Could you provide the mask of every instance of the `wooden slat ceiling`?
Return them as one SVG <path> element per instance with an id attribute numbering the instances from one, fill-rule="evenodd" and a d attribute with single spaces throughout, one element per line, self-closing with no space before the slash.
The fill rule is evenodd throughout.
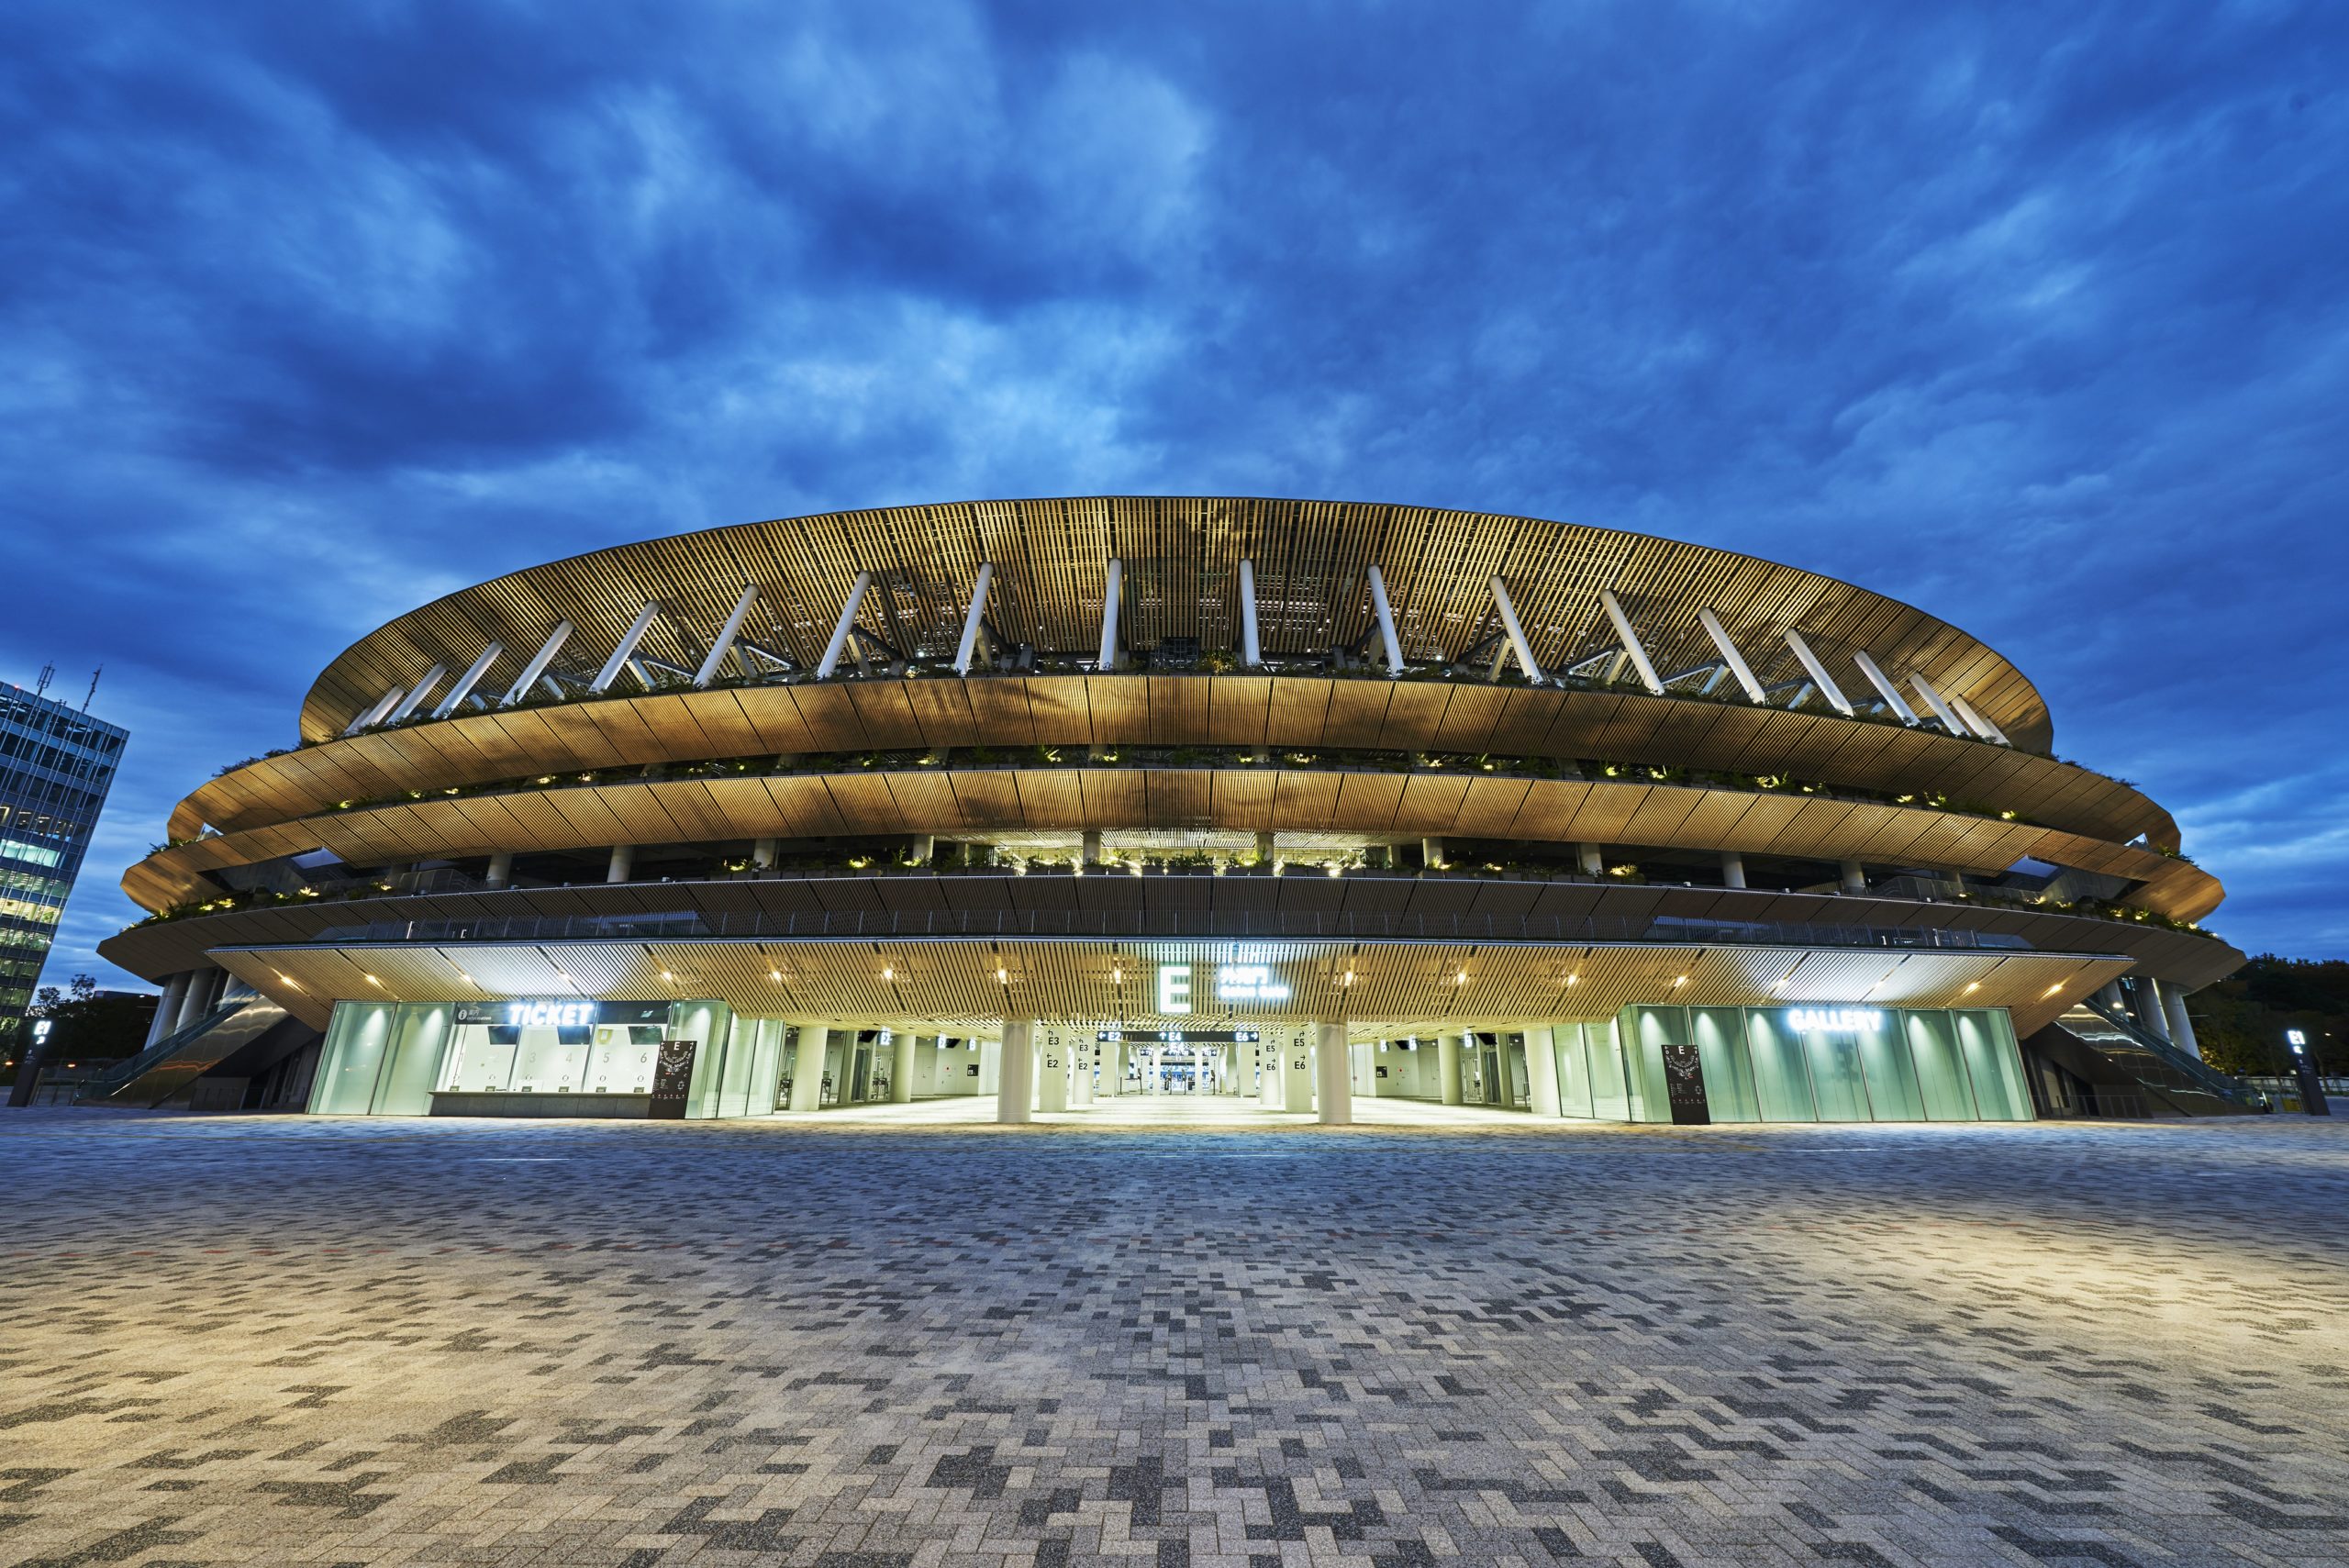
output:
<path id="1" fill-rule="evenodd" d="M 258 761 L 201 785 L 172 817 L 174 839 L 309 816 L 339 801 L 611 766 L 785 753 L 803 755 L 966 746 L 1087 745 L 1098 742 L 1424 751 L 1629 762 L 1759 774 L 1978 801 L 2092 837 L 2178 847 L 2176 822 L 2133 787 L 2072 764 L 1942 732 L 1813 714 L 1627 694 L 1491 687 L 1466 682 L 1163 674 L 935 679 L 885 683 L 900 698 L 887 708 L 852 699 L 856 684 L 776 685 L 612 697 L 559 707 L 481 714 L 353 737 Z"/>
<path id="2" fill-rule="evenodd" d="M 2027 680 L 1997 652 L 1921 611 L 1830 578 L 1735 553 L 1606 528 L 1486 514 L 1374 504 L 1202 497 L 1096 497 L 922 505 L 760 522 L 641 541 L 521 571 L 444 597 L 371 632 L 333 662 L 305 698 L 301 733 L 312 740 L 332 735 L 391 686 L 413 682 L 433 662 L 461 671 L 493 639 L 507 649 L 484 685 L 501 691 L 560 619 L 576 628 L 562 662 L 592 670 L 650 599 L 668 607 L 642 646 L 649 656 L 693 668 L 746 584 L 760 588 L 760 607 L 745 633 L 809 669 L 818 660 L 856 573 L 874 573 L 859 623 L 915 657 L 950 657 L 980 562 L 996 564 L 989 620 L 1008 635 L 1050 651 L 1097 652 L 1108 560 L 1125 562 L 1121 627 L 1133 648 L 1189 636 L 1209 650 L 1237 646 L 1239 562 L 1255 564 L 1262 643 L 1268 655 L 1304 654 L 1354 642 L 1374 626 L 1365 568 L 1376 562 L 1386 575 L 1407 660 L 1452 659 L 1497 626 L 1487 583 L 1506 578 L 1538 661 L 1552 668 L 1614 643 L 1598 594 L 1614 589 L 1665 673 L 1715 657 L 1696 612 L 1712 607 L 1766 683 L 1799 673 L 1781 634 L 1798 628 L 1842 670 L 1854 651 L 1871 651 L 1898 679 L 1920 670 L 2025 745 L 2045 748 L 2053 733 L 2043 703 Z"/>
<path id="3" fill-rule="evenodd" d="M 2233 972 L 2244 956 L 2221 940 L 2171 929 L 2038 911 L 1802 893 L 1354 873 L 1341 878 L 1152 875 L 1137 877 L 905 873 L 849 877 L 527 888 L 479 894 L 393 896 L 351 903 L 307 903 L 132 927 L 103 944 L 106 958 L 152 981 L 196 966 L 212 947 L 310 940 L 325 929 L 386 921 L 662 913 L 784 915 L 865 910 L 918 920 L 932 911 L 957 911 L 975 920 L 1065 918 L 1071 911 L 1116 906 L 1159 923 L 1199 911 L 1240 922 L 1237 931 L 1272 933 L 1281 919 L 1307 912 L 1374 923 L 1385 918 L 1443 919 L 1454 914 L 1522 919 L 1536 935 L 1546 922 L 1592 919 L 1643 923 L 1663 916 L 1745 921 L 1823 923 L 1876 928 L 1916 926 L 2018 936 L 2037 950 L 2121 954 L 2165 982 L 2192 990 Z"/>
<path id="4" fill-rule="evenodd" d="M 2026 857 L 2138 881 L 2131 901 L 2176 919 L 2199 920 L 2223 896 L 2218 883 L 2188 862 L 2058 830 L 1942 811 L 1633 781 L 1524 780 L 1452 773 L 1404 774 L 1402 792 L 1341 790 L 1342 773 L 1272 765 L 1261 769 L 1149 768 L 1004 768 L 985 773 L 884 770 L 764 779 L 764 790 L 714 793 L 704 780 L 557 786 L 510 799 L 554 806 L 555 817 L 508 810 L 504 796 L 434 799 L 333 813 L 168 847 L 131 868 L 123 887 L 149 909 L 212 895 L 206 873 L 326 848 L 349 864 L 367 866 L 439 856 L 826 835 L 983 835 L 1000 828 L 1073 833 L 1082 828 L 1175 829 L 1199 828 L 1356 834 L 1374 840 L 1446 836 L 1616 846 L 1728 851 L 1996 873 Z M 961 788 L 964 779 L 1009 784 L 1013 798 Z"/>
<path id="5" fill-rule="evenodd" d="M 2025 1037 L 2130 967 L 2122 957 L 2045 953 L 1903 955 L 1734 949 L 1286 943 L 1248 943 L 1246 962 L 1268 964 L 1291 988 L 1289 1000 L 1236 1014 L 1211 1003 L 1212 987 L 1198 985 L 1199 1010 L 1181 1016 L 1154 1013 L 1153 964 L 1231 962 L 1233 943 L 1018 940 L 1000 942 L 629 942 L 332 948 L 266 946 L 217 951 L 220 965 L 319 1028 L 332 1000 L 437 1001 L 539 995 L 723 1000 L 739 1014 L 821 1023 L 994 1033 L 1006 1017 L 1152 1029 L 1243 1022 L 1273 1028 L 1341 1019 L 1357 1040 L 1611 1017 L 1631 1003 L 1765 1006 L 1808 1002 L 1928 1007 L 2006 1007 Z"/>

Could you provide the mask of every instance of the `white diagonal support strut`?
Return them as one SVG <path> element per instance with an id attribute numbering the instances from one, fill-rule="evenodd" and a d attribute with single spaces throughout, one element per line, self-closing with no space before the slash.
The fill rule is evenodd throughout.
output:
<path id="1" fill-rule="evenodd" d="M 1664 692 L 1663 684 L 1652 662 L 1621 606 L 1611 590 L 1602 590 L 1600 595 L 1602 605 L 1643 684 L 1652 694 L 1661 695 Z"/>
<path id="2" fill-rule="evenodd" d="M 1243 665 L 1250 668 L 1260 667 L 1263 663 L 1259 629 L 1255 577 L 1252 561 L 1243 559 L 1239 564 L 1242 639 L 1241 661 Z"/>
<path id="3" fill-rule="evenodd" d="M 693 684 L 697 689 L 708 686 L 730 651 L 752 606 L 758 602 L 758 592 L 754 584 L 745 586 L 706 657 L 696 672 Z"/>
<path id="4" fill-rule="evenodd" d="M 852 633 L 862 600 L 871 584 L 871 573 L 860 572 L 855 579 L 831 638 L 817 669 L 818 679 L 830 678 L 835 673 Z"/>
<path id="5" fill-rule="evenodd" d="M 1854 706 L 1839 685 L 1830 675 L 1823 663 L 1798 632 L 1790 628 L 1784 633 L 1786 642 L 1795 654 L 1812 682 L 1833 708 L 1848 717 L 1855 713 Z"/>
<path id="6" fill-rule="evenodd" d="M 994 573 L 993 563 L 982 562 L 979 568 L 958 647 L 954 668 L 956 675 L 968 676 L 973 662 Z"/>
<path id="7" fill-rule="evenodd" d="M 474 687 L 504 651 L 502 643 L 492 641 L 465 671 L 434 711 L 434 718 L 449 717 L 472 693 Z"/>
<path id="8" fill-rule="evenodd" d="M 1853 655 L 1854 663 L 1867 679 L 1886 704 L 1902 722 L 1911 724 L 1917 723 L 1917 715 L 1901 695 L 1897 688 L 1869 654 L 1864 651 L 1856 651 Z"/>
<path id="9" fill-rule="evenodd" d="M 1978 737 L 2004 746 L 2011 746 L 2010 740 L 1997 726 L 1982 717 L 1962 695 L 1953 693 L 1947 695 L 1952 706 Z"/>
<path id="10" fill-rule="evenodd" d="M 394 723 L 406 719 L 418 707 L 446 672 L 443 664 L 435 662 L 391 713 L 390 719 Z"/>
<path id="11" fill-rule="evenodd" d="M 353 735 L 382 721 L 402 696 L 403 688 L 395 684 L 375 702 L 357 715 L 343 732 L 345 736 Z"/>
<path id="12" fill-rule="evenodd" d="M 1969 734 L 1969 730 L 1923 673 L 1912 672 L 1910 677 L 1911 683 L 1943 725 L 1954 735 L 1964 737 Z"/>
<path id="13" fill-rule="evenodd" d="M 1117 645 L 1122 565 L 1120 560 L 1113 558 L 1108 561 L 1100 647 L 1097 669 L 1105 673 L 1117 669 Z"/>
<path id="14" fill-rule="evenodd" d="M 1530 684 L 1538 685 L 1544 683 L 1544 676 L 1539 664 L 1534 661 L 1531 648 L 1503 579 L 1497 574 L 1490 582 L 1490 587 L 1508 641 Z"/>
<path id="15" fill-rule="evenodd" d="M 661 603 L 651 599 L 642 606 L 590 684 L 591 693 L 601 694 L 608 689 L 622 669 L 627 668 L 637 647 L 661 612 Z"/>
<path id="16" fill-rule="evenodd" d="M 1730 671 L 1751 702 L 1758 706 L 1766 704 L 1766 695 L 1741 651 L 1731 640 L 1714 612 L 1709 608 L 1700 608 L 1698 615 L 1699 621 L 1721 655 Z"/>
<path id="17" fill-rule="evenodd" d="M 510 706 L 527 696 L 573 629 L 570 620 L 560 621 L 501 701 L 501 706 Z"/>
<path id="18" fill-rule="evenodd" d="M 1374 562 L 1367 567 L 1367 576 L 1390 678 L 1403 673 L 1402 659 L 1389 597 L 1380 567 Z"/>

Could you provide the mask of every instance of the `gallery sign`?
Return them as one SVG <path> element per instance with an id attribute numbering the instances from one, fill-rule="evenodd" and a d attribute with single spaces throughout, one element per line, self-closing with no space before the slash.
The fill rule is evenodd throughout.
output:
<path id="1" fill-rule="evenodd" d="M 1883 1014 L 1880 1009 L 1859 1007 L 1794 1007 L 1786 1013 L 1788 1028 L 1798 1033 L 1828 1032 L 1872 1032 L 1881 1028 Z"/>

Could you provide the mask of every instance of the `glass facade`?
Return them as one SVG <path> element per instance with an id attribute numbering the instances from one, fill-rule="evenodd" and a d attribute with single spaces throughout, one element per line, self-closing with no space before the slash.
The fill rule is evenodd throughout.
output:
<path id="1" fill-rule="evenodd" d="M 0 682 L 0 1057 L 17 1057 L 23 1018 L 54 939 L 58 923 L 121 758 L 128 732 L 40 695 Z"/>
<path id="2" fill-rule="evenodd" d="M 584 1115 L 640 1115 L 653 1094 L 655 1063 L 663 1043 L 690 1040 L 696 1046 L 685 1113 L 688 1118 L 751 1114 L 750 1092 L 760 1060 L 775 1061 L 782 1027 L 774 1020 L 736 1019 L 723 1002 L 525 1000 L 492 1002 L 338 1003 L 328 1029 L 308 1108 L 316 1114 L 417 1116 L 463 1111 L 497 1115 L 563 1114 L 566 1101 Z"/>
<path id="3" fill-rule="evenodd" d="M 1693 1046 L 1700 1063 L 1707 1113 L 1715 1123 L 1990 1120 L 2028 1120 L 2032 1113 L 2010 1020 L 2002 1009 L 1944 1011 L 1842 1006 L 1750 1008 L 1633 1006 L 1614 1019 L 1557 1024 L 1552 1031 L 1563 1115 L 1580 1119 L 1667 1122 L 1673 1119 L 1665 1084 L 1665 1048 Z"/>

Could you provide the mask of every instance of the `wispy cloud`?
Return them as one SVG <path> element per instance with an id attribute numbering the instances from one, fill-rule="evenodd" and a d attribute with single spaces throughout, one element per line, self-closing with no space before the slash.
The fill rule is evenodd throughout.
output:
<path id="1" fill-rule="evenodd" d="M 2173 807 L 2232 896 L 2214 923 L 2246 946 L 2349 952 L 2339 798 L 2349 285 L 2349 18 L 2321 5 L 1780 7 L 1621 4 L 1454 9 L 839 4 L 797 7 L 73 6 L 28 0 L 0 17 L 0 483 L 18 572 L 58 574 L 0 617 L 0 673 L 108 665 L 99 708 L 134 729 L 133 751 L 51 973 L 92 966 L 91 944 L 131 915 L 110 877 L 156 836 L 172 802 L 221 762 L 285 741 L 311 674 L 369 626 L 462 583 L 620 539 L 809 509 L 980 495 L 1230 490 L 1448 503 L 1643 528 L 1783 558 L 1911 599 L 1987 638 L 2041 683 L 2065 753 L 2136 780 Z"/>

